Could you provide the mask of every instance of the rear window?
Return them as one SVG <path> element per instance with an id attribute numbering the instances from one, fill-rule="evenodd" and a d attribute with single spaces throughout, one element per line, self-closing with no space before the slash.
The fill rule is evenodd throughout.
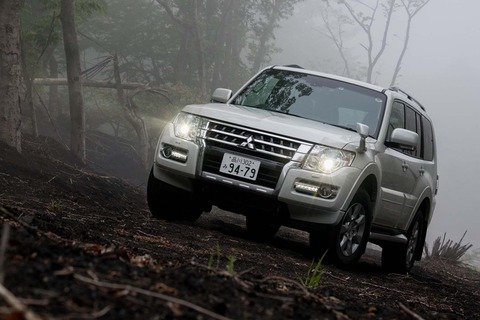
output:
<path id="1" fill-rule="evenodd" d="M 434 138 L 432 126 L 430 122 L 427 118 L 423 117 L 422 116 L 423 130 L 423 146 L 424 144 L 423 153 L 423 157 L 425 160 L 432 161 L 434 156 Z"/>

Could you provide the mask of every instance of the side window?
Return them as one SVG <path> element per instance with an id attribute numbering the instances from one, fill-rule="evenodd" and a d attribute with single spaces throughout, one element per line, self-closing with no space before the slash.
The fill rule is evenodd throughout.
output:
<path id="1" fill-rule="evenodd" d="M 393 106 L 392 107 L 392 112 L 389 123 L 387 133 L 387 137 L 386 141 L 390 141 L 391 135 L 394 129 L 399 128 L 404 128 L 405 120 L 405 108 L 403 104 L 399 102 L 394 102 Z"/>
<path id="2" fill-rule="evenodd" d="M 418 157 L 422 157 L 423 149 L 423 137 L 422 121 L 422 117 L 421 115 L 417 113 L 416 116 L 417 127 L 417 131 L 416 131 L 419 137 L 418 145 L 417 146 L 417 155 Z"/>
<path id="3" fill-rule="evenodd" d="M 409 107 L 405 107 L 405 129 L 415 132 L 418 134 L 416 117 L 417 113 L 411 108 Z M 408 154 L 412 156 L 416 156 L 420 157 L 420 152 L 418 144 L 416 149 L 411 151 L 405 151 L 406 154 Z M 419 141 L 421 136 L 422 135 L 419 135 Z"/>
<path id="4" fill-rule="evenodd" d="M 406 107 L 405 110 L 405 129 L 415 132 L 416 132 L 416 112 L 412 109 L 410 107 Z"/>
<path id="5" fill-rule="evenodd" d="M 434 150 L 434 138 L 433 133 L 432 126 L 430 122 L 427 118 L 423 117 L 422 116 L 423 131 L 424 135 L 423 136 L 423 158 L 428 161 L 429 161 L 433 160 Z"/>

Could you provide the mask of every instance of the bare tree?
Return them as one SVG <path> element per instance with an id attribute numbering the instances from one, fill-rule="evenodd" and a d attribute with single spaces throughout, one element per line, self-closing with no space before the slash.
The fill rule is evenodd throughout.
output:
<path id="1" fill-rule="evenodd" d="M 352 77 L 349 61 L 346 54 L 346 50 L 344 42 L 344 25 L 349 23 L 349 17 L 343 16 L 336 14 L 336 26 L 331 21 L 330 14 L 329 10 L 321 10 L 321 16 L 325 26 L 325 31 L 322 31 L 323 34 L 333 42 L 340 55 L 341 58 L 344 65 L 344 72 L 347 77 Z"/>
<path id="2" fill-rule="evenodd" d="M 360 46 L 366 51 L 365 80 L 370 83 L 374 81 L 373 77 L 380 60 L 384 55 L 387 47 L 392 40 L 393 36 L 390 31 L 392 22 L 399 8 L 403 7 L 407 13 L 408 19 L 403 39 L 402 50 L 398 57 L 391 81 L 391 85 L 395 84 L 400 72 L 402 62 L 408 47 L 412 21 L 415 16 L 430 0 L 372 0 L 368 1 L 356 0 L 344 0 L 338 2 L 338 6 L 328 4 L 322 11 L 322 18 L 325 25 L 325 35 L 332 41 L 339 52 L 345 67 L 347 76 L 352 76 L 352 69 L 349 61 L 347 57 L 347 49 L 345 45 L 344 32 L 344 27 L 348 24 L 356 25 L 365 37 L 366 41 L 360 43 Z M 336 15 L 336 19 L 332 21 L 327 10 L 327 8 Z M 381 37 L 377 39 L 375 37 L 375 30 L 381 30 Z M 343 13 L 334 10 L 339 6 L 344 9 Z"/>
<path id="3" fill-rule="evenodd" d="M 75 21 L 75 11 L 74 0 L 62 0 L 61 3 L 60 17 L 62 25 L 67 68 L 67 73 L 70 111 L 71 125 L 71 150 L 78 159 L 84 163 L 86 162 L 85 139 L 85 114 L 84 110 L 81 77 L 80 58 Z"/>
<path id="4" fill-rule="evenodd" d="M 415 16 L 430 0 L 400 0 L 407 14 L 408 18 L 403 46 L 402 50 L 397 62 L 392 79 L 390 84 L 393 86 L 395 83 L 401 69 L 401 65 L 409 44 L 411 28 L 412 21 Z"/>
<path id="5" fill-rule="evenodd" d="M 0 0 L 0 140 L 15 148 L 19 152 L 21 152 L 21 120 L 20 97 L 20 89 L 22 76 L 21 65 L 20 31 L 19 33 L 20 21 L 20 15 L 23 4 L 23 0 Z"/>

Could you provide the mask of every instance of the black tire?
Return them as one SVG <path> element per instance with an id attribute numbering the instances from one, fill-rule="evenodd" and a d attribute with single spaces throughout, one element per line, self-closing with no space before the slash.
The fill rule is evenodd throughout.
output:
<path id="1" fill-rule="evenodd" d="M 262 241 L 262 242 L 271 240 L 275 235 L 278 231 L 281 225 L 277 222 L 273 221 L 267 217 L 260 216 L 254 215 L 247 215 L 246 220 L 246 226 L 247 232 L 250 238 L 257 241 Z"/>
<path id="2" fill-rule="evenodd" d="M 348 267 L 357 263 L 365 251 L 369 236 L 372 219 L 372 214 L 371 201 L 368 193 L 361 188 L 353 198 L 340 224 L 334 228 L 329 242 L 329 251 L 326 255 L 337 265 L 341 267 Z"/>
<path id="3" fill-rule="evenodd" d="M 419 210 L 414 218 L 407 234 L 407 244 L 387 244 L 382 247 L 382 267 L 385 271 L 390 272 L 404 274 L 410 272 L 419 253 L 419 250 L 422 250 L 421 245 L 425 224 L 423 218 L 423 213 Z"/>
<path id="4" fill-rule="evenodd" d="M 203 207 L 201 202 L 195 194 L 183 190 L 170 185 L 155 178 L 152 167 L 147 184 L 147 200 L 148 206 L 153 217 L 160 220 L 177 221 L 187 221 L 194 222 L 200 217 L 203 212 Z"/>

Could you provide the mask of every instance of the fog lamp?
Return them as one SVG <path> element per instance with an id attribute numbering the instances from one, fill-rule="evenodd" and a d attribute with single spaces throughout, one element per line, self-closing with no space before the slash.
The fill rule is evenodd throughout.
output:
<path id="1" fill-rule="evenodd" d="M 323 183 L 319 189 L 318 194 L 318 195 L 323 198 L 328 199 L 332 199 L 336 197 L 339 189 L 331 185 L 324 184 Z"/>
<path id="2" fill-rule="evenodd" d="M 167 159 L 173 160 L 179 162 L 184 163 L 187 161 L 188 157 L 188 151 L 183 149 L 177 148 L 170 145 L 165 145 L 161 150 L 160 152 L 163 157 Z"/>

